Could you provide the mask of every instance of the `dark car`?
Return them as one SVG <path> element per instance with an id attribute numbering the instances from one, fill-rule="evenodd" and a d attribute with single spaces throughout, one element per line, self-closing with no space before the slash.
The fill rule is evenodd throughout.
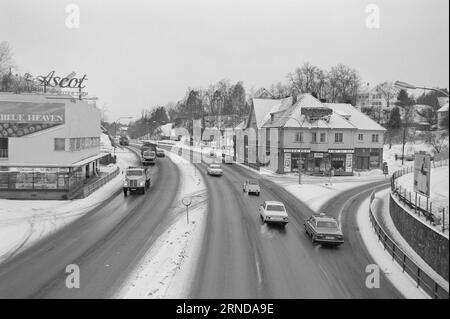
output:
<path id="1" fill-rule="evenodd" d="M 319 243 L 325 245 L 332 245 L 336 246 L 340 245 L 344 243 L 344 237 L 342 232 L 336 219 L 325 214 L 322 213 L 313 215 L 308 219 L 304 223 L 306 234 L 310 236 L 312 243 Z"/>
<path id="2" fill-rule="evenodd" d="M 156 155 L 159 157 L 165 157 L 165 153 L 163 149 L 157 148 L 156 151 Z"/>

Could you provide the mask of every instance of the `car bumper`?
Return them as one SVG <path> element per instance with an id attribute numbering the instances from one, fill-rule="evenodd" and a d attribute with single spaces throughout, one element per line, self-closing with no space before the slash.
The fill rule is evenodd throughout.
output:
<path id="1" fill-rule="evenodd" d="M 264 220 L 268 223 L 281 223 L 286 224 L 290 221 L 287 219 L 285 219 L 281 217 L 268 217 Z"/>
<path id="2" fill-rule="evenodd" d="M 215 176 L 219 176 L 223 175 L 223 172 L 209 172 L 209 174 Z"/>
<path id="3" fill-rule="evenodd" d="M 344 243 L 344 240 L 342 239 L 338 239 L 320 238 L 315 238 L 315 242 L 322 244 L 336 245 L 340 245 Z"/>

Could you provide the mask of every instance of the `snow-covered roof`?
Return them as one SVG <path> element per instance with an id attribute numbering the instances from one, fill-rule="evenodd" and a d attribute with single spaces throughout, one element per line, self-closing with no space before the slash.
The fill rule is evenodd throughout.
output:
<path id="1" fill-rule="evenodd" d="M 333 113 L 344 114 L 349 115 L 348 122 L 350 122 L 352 125 L 361 130 L 374 130 L 385 131 L 386 129 L 377 123 L 368 116 L 357 109 L 350 104 L 338 103 L 325 103 L 325 105 L 333 109 Z"/>
<path id="2" fill-rule="evenodd" d="M 449 112 L 449 103 L 446 104 L 440 108 L 437 112 Z"/>
<path id="3" fill-rule="evenodd" d="M 270 113 L 277 112 L 281 110 L 284 110 L 288 108 L 292 105 L 292 97 L 281 99 L 261 99 L 253 98 L 253 109 L 256 122 L 258 128 L 262 127 L 262 126 L 270 117 Z"/>

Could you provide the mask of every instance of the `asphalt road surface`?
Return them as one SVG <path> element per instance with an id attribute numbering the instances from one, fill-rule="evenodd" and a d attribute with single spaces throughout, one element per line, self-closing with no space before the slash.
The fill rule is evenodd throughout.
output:
<path id="1" fill-rule="evenodd" d="M 134 194 L 125 198 L 122 192 L 117 192 L 101 205 L 69 225 L 31 247 L 0 266 L 0 298 L 108 298 L 122 282 L 168 223 L 167 214 L 178 192 L 179 170 L 168 158 L 158 159 L 156 166 L 150 168 L 152 172 L 152 185 L 145 195 Z M 68 289 L 65 284 L 67 274 L 65 270 L 68 264 L 77 264 L 80 268 L 80 289 Z"/>
<path id="2" fill-rule="evenodd" d="M 384 182 L 376 182 L 345 192 L 325 205 L 324 211 L 337 218 L 342 211 L 341 221 L 346 243 L 338 248 L 329 248 L 318 245 L 313 245 L 304 232 L 303 221 L 313 213 L 307 206 L 281 187 L 240 166 L 223 164 L 224 175 L 220 177 L 213 177 L 206 175 L 206 164 L 197 164 L 207 183 L 209 203 L 206 232 L 194 282 L 191 292 L 192 298 L 399 298 L 403 297 L 383 274 L 379 289 L 368 289 L 365 285 L 366 276 L 365 267 L 374 262 L 366 250 L 359 233 L 356 221 L 356 212 L 360 204 L 374 188 L 383 187 Z M 260 219 L 257 210 L 262 200 L 277 200 L 284 203 L 290 216 L 290 222 L 285 228 L 265 225 Z M 242 184 L 246 178 L 259 178 L 262 192 L 260 197 L 248 195 L 242 191 Z"/>

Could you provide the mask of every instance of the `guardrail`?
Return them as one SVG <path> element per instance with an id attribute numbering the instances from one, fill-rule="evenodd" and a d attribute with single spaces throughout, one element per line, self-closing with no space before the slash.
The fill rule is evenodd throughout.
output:
<path id="1" fill-rule="evenodd" d="M 429 200 L 429 198 L 416 192 L 412 192 L 398 185 L 396 179 L 406 174 L 414 173 L 414 168 L 413 166 L 407 167 L 393 173 L 391 177 L 391 190 L 394 195 L 404 204 L 410 208 L 412 212 L 416 213 L 419 217 L 422 214 L 430 224 L 437 224 L 442 223 L 442 232 L 445 232 L 445 216 L 446 212 L 448 213 L 447 209 L 444 207 L 437 208 L 433 206 L 433 202 Z M 449 165 L 449 159 L 447 159 L 437 162 L 432 162 L 432 168 L 435 168 Z M 440 220 L 434 212 L 442 212 L 442 220 Z"/>
<path id="2" fill-rule="evenodd" d="M 375 192 L 372 192 L 370 197 L 369 212 L 370 220 L 377 236 L 383 245 L 385 250 L 389 253 L 393 260 L 401 266 L 403 272 L 405 272 L 417 283 L 417 287 L 422 289 L 434 299 L 449 299 L 449 292 L 445 290 L 442 286 L 433 279 L 404 252 L 390 237 L 382 228 L 375 217 L 372 210 L 372 204 L 375 198 Z"/>
<path id="3" fill-rule="evenodd" d="M 91 184 L 84 187 L 83 192 L 83 196 L 86 197 L 88 196 L 107 183 L 117 176 L 120 172 L 120 168 L 118 167 L 117 169 L 105 176 Z"/>

